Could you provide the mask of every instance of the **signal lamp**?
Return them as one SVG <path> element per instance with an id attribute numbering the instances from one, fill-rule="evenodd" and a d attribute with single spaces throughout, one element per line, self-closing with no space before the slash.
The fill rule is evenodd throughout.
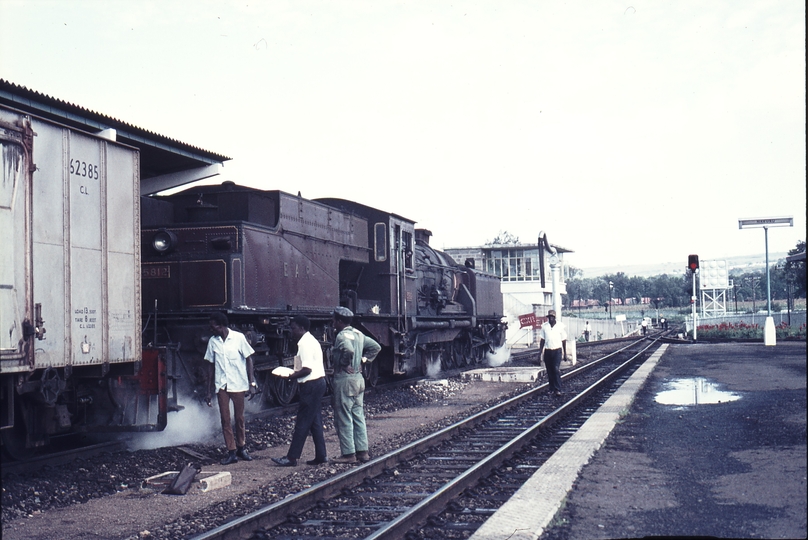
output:
<path id="1" fill-rule="evenodd" d="M 696 271 L 699 267 L 699 260 L 698 255 L 692 254 L 688 256 L 688 268 L 692 271 Z"/>

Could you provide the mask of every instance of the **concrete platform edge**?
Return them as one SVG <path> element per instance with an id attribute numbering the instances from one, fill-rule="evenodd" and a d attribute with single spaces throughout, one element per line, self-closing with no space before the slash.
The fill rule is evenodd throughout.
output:
<path id="1" fill-rule="evenodd" d="M 582 469 L 604 442 L 624 411 L 630 407 L 636 395 L 667 349 L 664 343 L 584 424 L 514 495 L 511 499 L 496 512 L 471 536 L 471 540 L 519 540 L 538 539 L 559 510 Z"/>

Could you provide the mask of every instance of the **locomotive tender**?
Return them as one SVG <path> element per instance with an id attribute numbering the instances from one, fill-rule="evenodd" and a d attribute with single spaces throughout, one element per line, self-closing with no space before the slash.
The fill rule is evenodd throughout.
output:
<path id="1" fill-rule="evenodd" d="M 449 256 L 428 246 L 429 231 L 414 229 L 415 222 L 400 216 L 341 199 L 310 200 L 280 191 L 263 191 L 226 182 L 218 186 L 198 186 L 172 195 L 145 199 L 142 204 L 142 312 L 154 317 L 144 338 L 172 352 L 178 381 L 188 380 L 184 393 L 200 383 L 202 358 L 210 332 L 206 321 L 211 310 L 226 310 L 232 326 L 245 334 L 256 351 L 254 362 L 265 400 L 285 405 L 294 398 L 296 382 L 270 375 L 273 367 L 292 364 L 295 347 L 288 327 L 292 316 L 302 313 L 312 320 L 312 333 L 327 351 L 333 335 L 330 316 L 335 306 L 343 305 L 355 312 L 355 325 L 384 347 L 378 359 L 364 368 L 371 385 L 380 377 L 425 375 L 428 369 L 447 368 L 479 362 L 487 352 L 503 344 L 502 301 L 498 278 L 455 263 Z"/>
<path id="2" fill-rule="evenodd" d="M 225 158 L 0 80 L 0 231 L 3 235 L 0 263 L 0 438 L 4 454 L 24 458 L 59 435 L 95 431 L 160 431 L 169 423 L 168 411 L 180 408 L 181 400 L 200 393 L 210 311 L 226 311 L 233 327 L 245 333 L 256 351 L 255 363 L 264 401 L 285 404 L 295 399 L 296 382 L 270 375 L 274 366 L 291 365 L 295 349 L 288 325 L 295 314 L 306 314 L 327 355 L 332 336 L 331 313 L 337 304 L 355 312 L 355 325 L 384 346 L 378 359 L 364 368 L 370 385 L 380 377 L 403 377 L 425 374 L 428 369 L 477 363 L 505 338 L 499 278 L 459 264 L 428 245 L 430 232 L 416 229 L 412 220 L 343 199 L 309 200 L 280 191 L 263 191 L 225 182 L 220 185 L 195 187 L 169 196 L 150 196 L 159 191 L 215 175 Z"/>

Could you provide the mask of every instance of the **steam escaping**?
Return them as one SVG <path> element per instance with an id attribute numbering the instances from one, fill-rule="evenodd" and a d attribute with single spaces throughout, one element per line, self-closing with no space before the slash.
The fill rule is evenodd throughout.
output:
<path id="1" fill-rule="evenodd" d="M 441 354 L 434 356 L 430 356 L 430 358 L 426 360 L 426 374 L 428 378 L 433 379 L 438 378 L 441 372 Z"/>
<path id="2" fill-rule="evenodd" d="M 492 353 L 490 352 L 486 353 L 486 360 L 490 368 L 491 367 L 498 367 L 510 361 L 511 353 L 510 347 L 504 346 L 498 348 Z"/>
<path id="3" fill-rule="evenodd" d="M 139 433 L 133 436 L 127 443 L 128 449 L 132 451 L 144 449 L 150 449 L 187 444 L 208 442 L 221 433 L 221 427 L 218 406 L 214 403 L 212 408 L 192 400 L 187 400 L 182 411 L 168 413 L 168 425 L 164 431 L 153 433 Z"/>

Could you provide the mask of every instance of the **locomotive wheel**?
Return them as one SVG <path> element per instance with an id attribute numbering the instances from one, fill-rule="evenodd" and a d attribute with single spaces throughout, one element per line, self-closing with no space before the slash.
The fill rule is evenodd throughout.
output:
<path id="1" fill-rule="evenodd" d="M 457 360 L 454 354 L 453 345 L 452 343 L 447 343 L 443 345 L 443 349 L 440 353 L 441 369 L 445 371 L 454 369 L 454 368 L 458 367 Z"/>
<path id="2" fill-rule="evenodd" d="M 461 367 L 468 365 L 472 361 L 471 354 L 472 356 L 471 341 L 465 338 L 461 338 L 453 341 L 453 353 L 456 366 Z"/>
<path id="3" fill-rule="evenodd" d="M 298 389 L 298 384 L 296 380 L 284 377 L 270 376 L 270 386 L 274 398 L 277 404 L 283 406 L 289 405 L 293 401 Z"/>
<path id="4" fill-rule="evenodd" d="M 362 372 L 368 386 L 373 387 L 377 385 L 379 378 L 379 369 L 377 361 L 373 361 L 362 364 Z"/>
<path id="5" fill-rule="evenodd" d="M 259 372 L 259 377 L 261 377 L 261 394 L 260 399 L 263 407 L 270 407 L 274 405 L 274 392 L 271 388 L 271 379 L 275 377 L 268 371 L 264 372 Z"/>
<path id="6" fill-rule="evenodd" d="M 477 346 L 473 347 L 472 351 L 473 351 L 472 357 L 473 363 L 478 364 L 482 363 L 484 361 L 486 353 L 488 349 L 488 345 L 484 343 Z"/>

